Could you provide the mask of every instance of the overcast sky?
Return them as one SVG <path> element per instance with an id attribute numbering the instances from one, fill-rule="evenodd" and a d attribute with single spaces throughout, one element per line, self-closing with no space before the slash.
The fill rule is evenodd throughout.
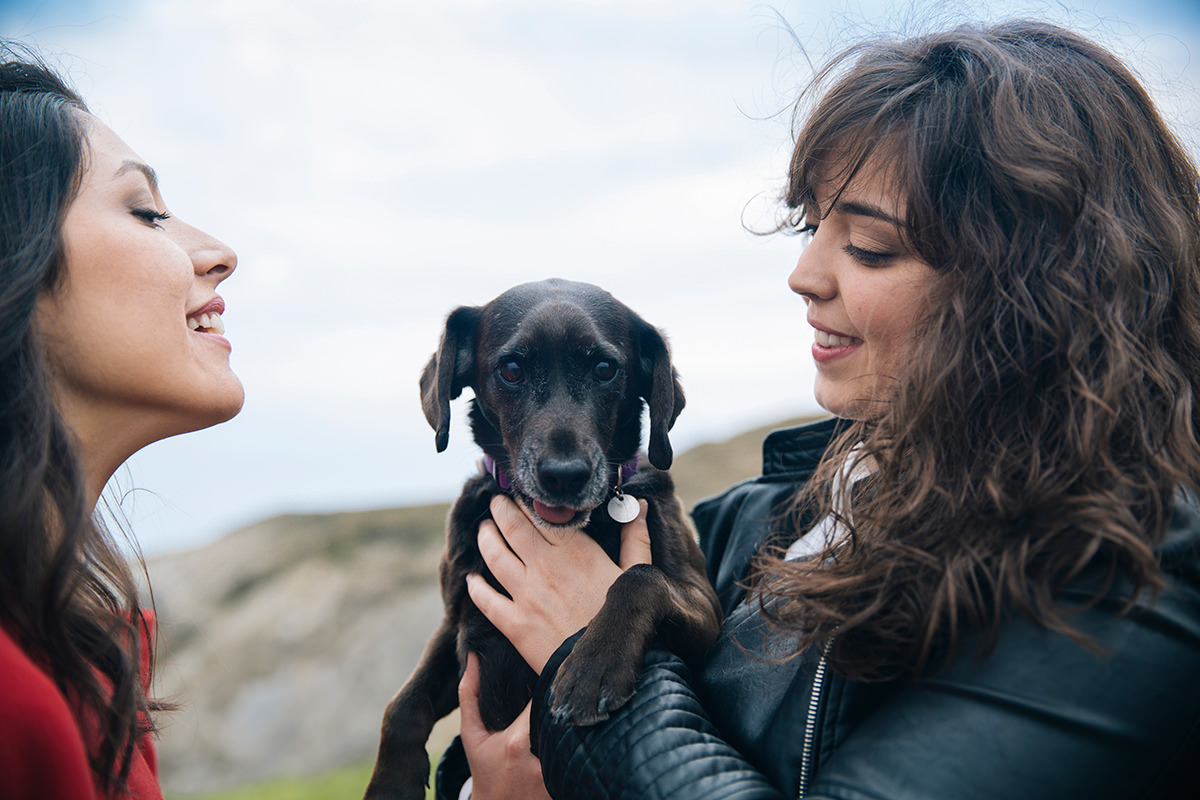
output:
<path id="1" fill-rule="evenodd" d="M 246 523 L 284 511 L 340 510 L 451 499 L 476 458 L 458 401 L 449 451 L 439 455 L 419 407 L 416 380 L 452 307 L 481 304 L 515 283 L 555 276 L 599 283 L 669 334 L 689 402 L 672 435 L 677 449 L 816 410 L 803 303 L 785 287 L 798 243 L 786 237 L 759 237 L 745 229 L 769 222 L 788 154 L 789 105 L 813 62 L 862 35 L 968 20 L 1030 15 L 1067 23 L 1114 48 L 1144 76 L 1193 152 L 1200 152 L 1200 12 L 1193 0 L 932 3 L 703 0 L 440 0 L 436 2 L 277 0 L 0 0 L 0 33 L 36 46 L 67 74 L 95 112 L 156 168 L 171 211 L 229 243 L 239 254 L 240 268 L 221 288 L 234 367 L 247 387 L 245 410 L 231 423 L 153 445 L 133 458 L 111 486 L 147 554 L 194 546 Z"/>

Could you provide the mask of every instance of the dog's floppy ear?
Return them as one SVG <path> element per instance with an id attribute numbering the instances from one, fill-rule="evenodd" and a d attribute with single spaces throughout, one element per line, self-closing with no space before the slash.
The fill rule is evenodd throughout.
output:
<path id="1" fill-rule="evenodd" d="M 676 372 L 672 364 L 666 340 L 660 331 L 639 318 L 635 318 L 635 330 L 640 358 L 639 394 L 647 401 L 649 408 L 650 429 L 648 451 L 649 460 L 656 468 L 664 470 L 669 468 L 674 458 L 668 433 L 685 404 L 685 397 Z"/>
<path id="2" fill-rule="evenodd" d="M 422 372 L 420 383 L 422 409 L 428 422 L 436 432 L 435 441 L 438 453 L 444 451 L 448 443 L 450 419 L 450 401 L 458 397 L 465 386 L 472 385 L 475 371 L 475 346 L 476 332 L 481 308 L 462 306 L 451 312 L 447 318 L 438 350 L 433 354 Z"/>

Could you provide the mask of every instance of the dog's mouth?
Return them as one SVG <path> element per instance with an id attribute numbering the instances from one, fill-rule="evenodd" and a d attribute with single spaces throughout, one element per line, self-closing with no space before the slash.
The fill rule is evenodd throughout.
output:
<path id="1" fill-rule="evenodd" d="M 551 505 L 518 491 L 513 493 L 514 498 L 520 503 L 537 527 L 545 529 L 577 529 L 585 527 L 590 520 L 593 508 L 578 508 L 574 506 L 560 505 Z"/>
<path id="2" fill-rule="evenodd" d="M 545 504 L 535 499 L 530 498 L 533 510 L 536 514 L 549 524 L 559 526 L 566 526 L 573 522 L 581 514 L 588 514 L 568 506 L 554 506 Z"/>
<path id="3" fill-rule="evenodd" d="M 506 490 L 517 500 L 527 513 L 533 515 L 535 524 L 544 523 L 548 528 L 584 527 L 589 521 L 593 505 L 581 508 L 575 505 L 555 505 L 542 501 L 523 491 L 518 483 L 512 479 L 508 473 L 497 464 L 493 457 L 486 455 L 477 463 L 481 473 L 490 475 L 495 479 L 501 490 Z"/>

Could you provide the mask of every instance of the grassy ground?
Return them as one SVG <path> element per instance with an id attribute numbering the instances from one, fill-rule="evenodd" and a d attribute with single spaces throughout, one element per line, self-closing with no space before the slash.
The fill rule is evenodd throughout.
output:
<path id="1" fill-rule="evenodd" d="M 168 796 L 165 800 L 360 800 L 371 774 L 373 762 L 343 768 L 321 775 L 303 778 L 278 779 L 236 789 L 201 795 L 190 795 L 186 797 Z M 432 787 L 427 793 L 427 800 L 433 800 Z"/>
<path id="2" fill-rule="evenodd" d="M 373 769 L 373 759 L 359 764 L 312 776 L 275 779 L 237 788 L 198 795 L 167 795 L 165 800 L 361 800 Z M 457 709 L 434 726 L 427 745 L 431 763 L 431 770 L 435 768 L 443 752 L 460 729 L 459 713 Z M 426 792 L 426 800 L 434 800 L 432 785 Z"/>

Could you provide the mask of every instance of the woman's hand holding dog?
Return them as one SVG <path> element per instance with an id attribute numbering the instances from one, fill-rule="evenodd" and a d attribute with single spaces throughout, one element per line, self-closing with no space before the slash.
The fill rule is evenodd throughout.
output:
<path id="1" fill-rule="evenodd" d="M 540 763 L 530 750 L 530 705 L 526 706 L 524 710 L 508 728 L 494 732 L 488 731 L 479 714 L 479 660 L 474 652 L 468 654 L 467 666 L 459 686 L 459 699 L 461 710 L 461 736 L 472 774 L 471 800 L 542 800 L 550 800 L 543 782 Z"/>
<path id="2" fill-rule="evenodd" d="M 485 520 L 479 527 L 478 546 L 489 569 L 511 596 L 512 600 L 495 590 L 478 573 L 467 576 L 468 591 L 474 604 L 510 641 L 538 674 L 561 644 L 591 621 L 604 603 L 609 587 L 623 571 L 636 564 L 652 563 L 646 516 L 647 502 L 639 499 L 639 516 L 622 528 L 620 564 L 614 564 L 595 540 L 583 534 L 549 534 L 537 528 L 511 499 L 497 494 L 490 503 L 493 520 Z"/>
<path id="3" fill-rule="evenodd" d="M 490 503 L 493 519 L 480 524 L 477 543 L 489 568 L 513 598 L 509 599 L 494 589 L 478 574 L 468 575 L 468 590 L 474 603 L 513 644 L 534 670 L 540 672 L 560 644 L 590 622 L 603 604 L 610 586 L 623 571 L 634 564 L 652 562 L 646 519 L 647 502 L 639 500 L 639 516 L 622 528 L 620 564 L 615 564 L 589 535 L 547 535 L 534 526 L 516 504 L 504 496 L 495 496 Z M 460 686 L 461 734 L 473 778 L 472 799 L 479 800 L 486 796 L 524 798 L 546 797 L 539 763 L 529 747 L 529 705 L 505 731 L 489 732 L 478 715 L 478 660 L 472 652 Z"/>

